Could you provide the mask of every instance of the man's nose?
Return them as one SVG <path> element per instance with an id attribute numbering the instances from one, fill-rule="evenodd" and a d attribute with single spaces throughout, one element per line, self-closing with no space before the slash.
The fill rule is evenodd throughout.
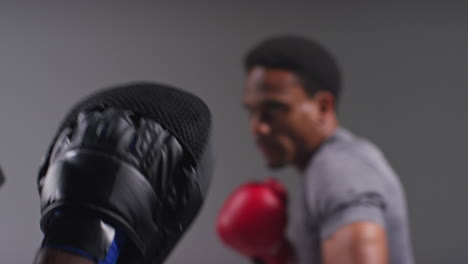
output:
<path id="1" fill-rule="evenodd" d="M 253 115 L 250 119 L 250 124 L 252 133 L 256 136 L 266 136 L 271 134 L 271 125 L 264 119 L 259 115 Z"/>

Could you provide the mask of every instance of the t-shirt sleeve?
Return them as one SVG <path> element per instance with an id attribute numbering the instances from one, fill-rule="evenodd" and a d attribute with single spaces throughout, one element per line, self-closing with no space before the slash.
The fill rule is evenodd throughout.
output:
<path id="1" fill-rule="evenodd" d="M 356 157 L 337 157 L 334 159 L 328 159 L 324 162 L 318 162 L 310 173 L 305 177 L 309 177 L 306 186 L 307 200 L 309 213 L 314 214 L 318 220 L 318 225 L 320 232 L 320 236 L 322 240 L 329 238 L 333 233 L 342 227 L 357 221 L 367 221 L 375 223 L 385 228 L 384 214 L 386 205 L 382 175 L 370 165 Z"/>

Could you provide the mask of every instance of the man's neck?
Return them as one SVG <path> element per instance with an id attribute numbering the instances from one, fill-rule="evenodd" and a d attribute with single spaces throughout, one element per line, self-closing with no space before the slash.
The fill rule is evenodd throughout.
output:
<path id="1" fill-rule="evenodd" d="M 303 155 L 303 159 L 299 160 L 301 161 L 296 162 L 295 166 L 298 171 L 302 173 L 307 169 L 308 165 L 315 154 L 320 148 L 330 137 L 334 135 L 336 131 L 339 127 L 339 123 L 337 119 L 333 119 L 325 126 L 324 127 L 323 132 L 318 144 L 310 151 L 307 154 Z"/>

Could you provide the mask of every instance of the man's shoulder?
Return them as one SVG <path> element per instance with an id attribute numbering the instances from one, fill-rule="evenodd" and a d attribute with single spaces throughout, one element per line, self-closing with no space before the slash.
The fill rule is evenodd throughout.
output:
<path id="1" fill-rule="evenodd" d="M 370 173 L 374 174 L 379 171 L 382 166 L 387 163 L 382 153 L 378 147 L 369 140 L 365 138 L 356 136 L 348 130 L 341 128 L 328 140 L 327 140 L 312 159 L 306 171 L 306 174 L 322 178 L 331 178 L 350 177 L 350 175 L 356 175 L 356 177 Z"/>
<path id="2" fill-rule="evenodd" d="M 340 159 L 350 160 L 355 162 L 359 162 L 367 159 L 382 158 L 382 152 L 375 144 L 368 139 L 363 137 L 357 136 L 348 130 L 343 128 L 339 128 L 332 137 L 331 137 L 324 143 L 316 154 L 315 159 L 319 162 L 334 162 L 342 160 Z"/>

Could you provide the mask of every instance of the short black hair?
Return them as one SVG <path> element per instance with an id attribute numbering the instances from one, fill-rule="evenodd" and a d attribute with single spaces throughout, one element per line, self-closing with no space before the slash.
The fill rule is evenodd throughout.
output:
<path id="1" fill-rule="evenodd" d="M 267 68 L 271 68 L 288 70 L 296 74 L 302 80 L 304 88 L 311 97 L 319 90 L 325 90 L 331 92 L 338 100 L 341 90 L 341 74 L 337 64 L 333 57 L 323 46 L 316 42 L 303 37 L 287 35 L 285 36 L 278 36 L 266 39 L 249 51 L 246 56 L 244 62 L 245 71 L 249 71 L 256 66 L 262 66 Z"/>

